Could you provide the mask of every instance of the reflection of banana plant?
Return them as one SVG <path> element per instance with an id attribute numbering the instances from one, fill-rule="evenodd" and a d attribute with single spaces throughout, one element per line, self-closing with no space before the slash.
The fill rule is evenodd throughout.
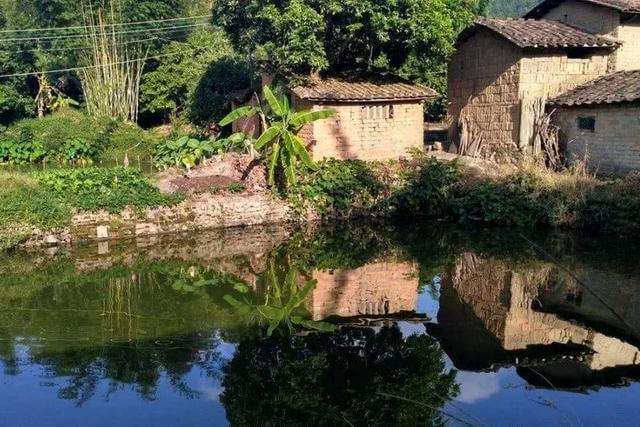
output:
<path id="1" fill-rule="evenodd" d="M 308 320 L 308 313 L 303 306 L 304 301 L 317 284 L 315 280 L 306 281 L 301 288 L 298 284 L 299 271 L 293 267 L 288 268 L 284 275 L 279 272 L 274 257 L 269 260 L 269 268 L 262 278 L 266 283 L 266 291 L 263 303 L 257 304 L 248 299 L 249 289 L 235 289 L 247 295 L 241 301 L 228 294 L 223 298 L 241 314 L 253 315 L 268 323 L 268 336 L 272 334 L 278 327 L 286 325 L 291 332 L 297 328 L 329 332 L 334 330 L 332 325 L 327 323 Z"/>
<path id="2" fill-rule="evenodd" d="M 178 271 L 172 284 L 172 288 L 177 291 L 190 293 L 196 291 L 196 290 L 205 286 L 215 284 L 215 280 L 205 279 L 203 271 L 197 267 L 192 266 L 187 269 L 182 268 Z"/>

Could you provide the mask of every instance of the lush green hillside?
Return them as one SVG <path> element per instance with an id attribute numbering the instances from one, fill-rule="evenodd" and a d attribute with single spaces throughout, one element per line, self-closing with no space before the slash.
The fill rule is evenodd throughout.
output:
<path id="1" fill-rule="evenodd" d="M 494 17 L 516 17 L 521 16 L 533 8 L 536 4 L 540 2 L 539 0 L 491 0 L 487 10 L 487 15 Z"/>

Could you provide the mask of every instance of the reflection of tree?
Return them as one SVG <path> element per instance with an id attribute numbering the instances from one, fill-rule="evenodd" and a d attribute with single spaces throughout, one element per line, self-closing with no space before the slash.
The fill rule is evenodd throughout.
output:
<path id="1" fill-rule="evenodd" d="M 277 333 L 267 339 L 253 338 L 240 344 L 233 360 L 223 368 L 225 393 L 220 398 L 226 408 L 229 420 L 234 425 L 250 425 L 259 420 L 262 425 L 330 425 L 334 424 L 375 425 L 401 425 L 410 426 L 442 423 L 438 410 L 449 399 L 456 395 L 455 372 L 445 372 L 442 352 L 434 339 L 427 335 L 414 335 L 405 339 L 397 325 L 377 331 L 373 329 L 345 328 L 332 334 L 312 334 L 305 336 L 292 336 Z M 400 399 L 388 398 L 387 394 L 424 403 L 419 405 Z"/>
<path id="2" fill-rule="evenodd" d="M 267 270 L 257 278 L 256 284 L 260 294 L 252 294 L 248 285 L 236 284 L 234 290 L 245 294 L 240 300 L 231 295 L 226 295 L 225 299 L 238 313 L 244 316 L 251 316 L 261 324 L 264 320 L 268 325 L 268 336 L 279 327 L 286 327 L 290 333 L 297 327 L 304 329 L 332 331 L 333 327 L 329 324 L 310 320 L 309 314 L 303 304 L 309 294 L 318 283 L 314 280 L 305 280 L 296 267 L 292 266 L 289 252 L 281 250 L 273 253 L 268 260 Z"/>
<path id="3" fill-rule="evenodd" d="M 33 362 L 44 365 L 48 377 L 68 377 L 68 383 L 59 390 L 59 398 L 77 401 L 78 406 L 92 398 L 98 390 L 99 385 L 106 380 L 108 384 L 108 389 L 104 397 L 108 399 L 116 391 L 126 388 L 134 389 L 143 399 L 154 400 L 161 376 L 167 377 L 172 387 L 180 394 L 189 398 L 197 397 L 198 393 L 187 385 L 184 378 L 195 365 L 210 377 L 214 377 L 217 372 L 216 368 L 220 360 L 219 354 L 216 350 L 217 342 L 209 336 L 197 334 L 187 336 L 170 340 L 153 342 L 136 342 L 108 345 L 92 348 L 84 348 L 80 350 L 71 350 L 60 353 L 41 354 L 33 358 Z"/>

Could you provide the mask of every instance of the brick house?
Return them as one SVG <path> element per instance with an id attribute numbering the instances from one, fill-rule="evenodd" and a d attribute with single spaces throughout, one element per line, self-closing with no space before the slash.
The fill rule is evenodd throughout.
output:
<path id="1" fill-rule="evenodd" d="M 450 137 L 452 141 L 459 141 L 464 130 L 460 124 L 465 119 L 472 131 L 481 136 L 487 154 L 498 151 L 516 151 L 524 149 L 531 144 L 535 114 L 534 108 L 538 99 L 553 96 L 607 73 L 609 55 L 619 45 L 614 40 L 594 35 L 556 21 L 534 20 L 482 19 L 463 33 L 458 41 L 457 50 L 449 64 L 448 77 L 449 112 L 451 122 Z"/>
<path id="2" fill-rule="evenodd" d="M 515 20 L 499 19 L 483 19 L 461 34 L 457 44 L 457 48 L 449 67 L 449 111 L 452 124 L 449 134 L 452 141 L 458 142 L 462 135 L 476 134 L 482 139 L 485 156 L 502 150 L 525 151 L 532 145 L 535 119 L 544 109 L 546 101 L 607 74 L 627 70 L 640 69 L 640 0 L 545 0 L 537 6 L 522 19 Z M 467 129 L 461 128 L 460 124 L 466 125 Z"/>
<path id="3" fill-rule="evenodd" d="M 362 75 L 350 77 L 335 77 L 312 80 L 306 83 L 288 88 L 293 107 L 297 110 L 319 109 L 332 109 L 336 113 L 334 117 L 313 123 L 302 129 L 300 135 L 307 143 L 315 161 L 326 158 L 374 160 L 397 159 L 407 155 L 407 150 L 413 147 L 420 148 L 424 146 L 424 102 L 437 96 L 433 89 L 392 76 L 384 75 Z M 243 121 L 234 125 L 234 131 L 244 131 L 251 136 L 255 137 L 259 134 L 260 126 L 259 120 L 252 119 Z M 245 91 L 232 100 L 233 107 L 255 103 L 255 97 L 251 97 L 252 91 Z M 273 79 L 270 75 L 263 75 L 263 85 L 272 83 Z"/>
<path id="4" fill-rule="evenodd" d="M 292 88 L 291 91 L 293 104 L 297 110 L 312 109 L 331 109 L 336 112 L 335 116 L 329 119 L 316 122 L 302 130 L 301 135 L 311 148 L 315 160 L 326 158 L 374 160 L 397 159 L 407 155 L 407 150 L 413 147 L 422 148 L 424 144 L 424 102 L 438 95 L 433 89 L 390 76 L 370 76 L 350 78 L 328 78 Z"/>
<path id="5" fill-rule="evenodd" d="M 600 173 L 617 175 L 640 169 L 640 70 L 613 73 L 578 87 L 549 101 L 550 107 L 558 109 L 554 112 L 555 121 L 561 129 L 561 140 L 570 159 L 587 159 L 592 168 L 597 169 Z"/>

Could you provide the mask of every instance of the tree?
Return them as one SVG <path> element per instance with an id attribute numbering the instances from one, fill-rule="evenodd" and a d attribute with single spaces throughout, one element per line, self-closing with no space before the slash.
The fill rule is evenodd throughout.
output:
<path id="1" fill-rule="evenodd" d="M 522 15 L 529 11 L 541 1 L 539 0 L 491 0 L 486 12 L 489 16 L 502 17 L 517 17 Z"/>
<path id="2" fill-rule="evenodd" d="M 171 55 L 163 59 L 156 68 L 144 75 L 141 90 L 142 113 L 148 117 L 152 116 L 162 119 L 166 119 L 173 115 L 183 116 L 199 125 L 206 125 L 212 120 L 219 120 L 227 112 L 228 96 L 232 91 L 249 87 L 251 83 L 250 73 L 247 64 L 234 50 L 224 32 L 219 29 L 208 28 L 194 31 L 185 42 L 179 41 L 172 42 L 162 49 L 161 55 Z"/>
<path id="3" fill-rule="evenodd" d="M 213 10 L 214 22 L 224 27 L 238 48 L 245 48 L 255 59 L 268 61 L 284 74 L 305 76 L 315 72 L 347 72 L 364 70 L 393 73 L 431 86 L 444 92 L 446 64 L 454 49 L 454 43 L 459 32 L 470 24 L 485 5 L 487 0 L 238 0 L 233 2 L 215 2 Z"/>
<path id="4" fill-rule="evenodd" d="M 240 119 L 260 115 L 265 130 L 255 143 L 254 147 L 257 151 L 263 149 L 267 152 L 268 162 L 269 184 L 274 186 L 276 171 L 279 167 L 284 173 L 287 184 L 294 187 L 297 182 L 296 174 L 299 161 L 311 169 L 317 169 L 316 165 L 311 158 L 303 141 L 298 135 L 303 126 L 312 122 L 330 117 L 334 114 L 334 110 L 308 110 L 296 112 L 291 108 L 288 98 L 283 95 L 279 100 L 269 87 L 264 86 L 264 98 L 269 108 L 263 108 L 261 103 L 258 107 L 247 106 L 239 108 L 233 111 L 220 122 L 221 127 Z"/>

